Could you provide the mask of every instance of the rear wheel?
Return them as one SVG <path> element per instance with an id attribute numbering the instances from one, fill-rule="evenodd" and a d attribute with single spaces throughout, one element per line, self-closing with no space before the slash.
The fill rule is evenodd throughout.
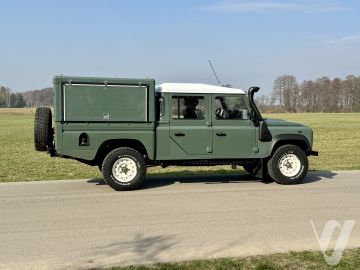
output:
<path id="1" fill-rule="evenodd" d="M 146 172 L 146 163 L 142 155 L 137 151 L 131 148 L 122 147 L 114 150 L 109 153 L 105 158 L 102 165 L 102 172 L 105 182 L 109 185 L 114 189 L 118 191 L 134 190 L 139 187 L 145 178 Z"/>
<path id="2" fill-rule="evenodd" d="M 52 116 L 51 109 L 47 107 L 40 107 L 36 109 L 34 125 L 34 139 L 35 149 L 38 151 L 46 151 L 48 147 L 52 146 L 53 142 Z"/>
<path id="3" fill-rule="evenodd" d="M 267 166 L 269 174 L 273 180 L 280 184 L 288 185 L 293 184 L 297 184 L 301 183 L 305 176 L 308 170 L 308 160 L 306 155 L 304 151 L 300 148 L 296 146 L 292 145 L 285 145 L 278 148 L 273 155 L 269 161 Z"/>

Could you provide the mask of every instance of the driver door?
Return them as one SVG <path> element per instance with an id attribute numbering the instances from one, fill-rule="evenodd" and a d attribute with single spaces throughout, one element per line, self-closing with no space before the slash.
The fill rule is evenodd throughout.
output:
<path id="1" fill-rule="evenodd" d="M 250 118 L 250 109 L 249 104 L 247 104 L 244 95 L 226 95 L 228 94 L 217 95 L 213 94 L 211 99 L 212 103 L 212 126 L 213 148 L 213 155 L 218 158 L 248 158 L 252 156 L 255 156 L 258 151 L 257 140 L 257 129 L 254 125 L 253 121 Z"/>

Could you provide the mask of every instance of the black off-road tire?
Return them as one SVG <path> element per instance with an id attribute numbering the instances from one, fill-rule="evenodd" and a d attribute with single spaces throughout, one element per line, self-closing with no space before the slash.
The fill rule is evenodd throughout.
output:
<path id="1" fill-rule="evenodd" d="M 51 109 L 47 107 L 40 107 L 36 109 L 34 125 L 34 139 L 35 149 L 38 151 L 46 151 L 48 147 L 52 146 L 53 142 L 52 116 Z"/>
<path id="2" fill-rule="evenodd" d="M 300 148 L 294 145 L 285 145 L 278 148 L 274 153 L 267 165 L 268 171 L 271 178 L 276 182 L 283 185 L 300 184 L 306 176 L 308 169 L 308 160 L 307 156 L 304 151 Z M 300 163 L 300 168 L 298 172 L 294 175 L 289 177 L 283 174 L 280 169 L 280 163 L 283 157 L 289 154 L 290 155 L 295 155 L 299 159 Z"/>
<path id="3" fill-rule="evenodd" d="M 142 183 L 145 179 L 146 173 L 146 164 L 145 160 L 141 154 L 137 151 L 131 148 L 122 147 L 113 150 L 106 156 L 103 162 L 102 167 L 102 172 L 105 182 L 109 185 L 114 189 L 118 191 L 125 191 L 137 189 Z M 134 178 L 129 181 L 125 182 L 120 180 L 114 175 L 113 170 L 114 164 L 119 161 L 124 160 L 129 162 L 135 164 L 136 172 Z"/>

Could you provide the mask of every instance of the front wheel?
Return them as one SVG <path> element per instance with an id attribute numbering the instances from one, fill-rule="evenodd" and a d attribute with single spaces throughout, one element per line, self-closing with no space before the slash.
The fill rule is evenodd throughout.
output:
<path id="1" fill-rule="evenodd" d="M 102 165 L 102 172 L 105 182 L 109 185 L 114 189 L 118 191 L 134 190 L 139 187 L 145 178 L 146 172 L 146 163 L 142 155 L 137 151 L 131 148 L 122 147 L 114 150 L 109 153 L 105 158 Z"/>
<path id="2" fill-rule="evenodd" d="M 276 182 L 280 184 L 288 185 L 293 184 L 297 184 L 301 183 L 305 176 L 308 170 L 308 159 L 304 151 L 300 148 L 296 146 L 292 145 L 285 145 L 278 148 L 273 155 L 269 161 L 267 166 L 270 177 Z"/>

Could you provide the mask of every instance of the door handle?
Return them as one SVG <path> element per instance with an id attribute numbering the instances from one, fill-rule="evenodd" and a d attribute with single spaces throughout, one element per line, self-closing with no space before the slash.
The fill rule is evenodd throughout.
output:
<path id="1" fill-rule="evenodd" d="M 215 134 L 218 136 L 226 136 L 226 133 L 222 132 L 219 132 Z"/>
<path id="2" fill-rule="evenodd" d="M 175 135 L 176 136 L 185 136 L 185 134 L 180 132 L 176 132 Z"/>

